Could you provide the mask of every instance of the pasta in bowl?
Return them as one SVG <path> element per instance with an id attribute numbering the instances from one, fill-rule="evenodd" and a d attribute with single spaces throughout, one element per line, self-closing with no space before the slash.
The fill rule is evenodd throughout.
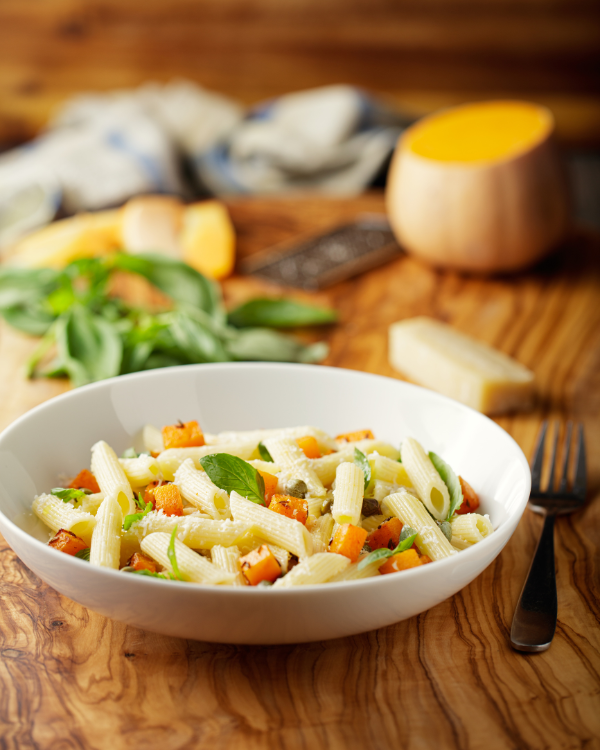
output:
<path id="1" fill-rule="evenodd" d="M 24 416 L 0 436 L 0 528 L 13 548 L 38 575 L 66 595 L 106 615 L 159 632 L 221 642 L 248 643 L 298 642 L 341 636 L 387 625 L 433 606 L 466 585 L 494 559 L 513 532 L 525 506 L 529 489 L 529 471 L 525 458 L 509 436 L 488 419 L 448 399 L 398 381 L 341 370 L 297 365 L 228 364 L 177 368 L 124 377 L 86 387 L 53 400 Z M 362 434 L 347 431 L 366 424 L 373 429 Z M 318 427 L 282 427 L 287 424 L 314 424 Z"/>

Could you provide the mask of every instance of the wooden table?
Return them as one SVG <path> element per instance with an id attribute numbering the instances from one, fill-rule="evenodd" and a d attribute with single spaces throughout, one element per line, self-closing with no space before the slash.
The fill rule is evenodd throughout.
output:
<path id="1" fill-rule="evenodd" d="M 4 543 L 0 555 L 1 747 L 13 749 L 181 750 L 189 748 L 287 748 L 391 748 L 418 750 L 428 748 L 503 749 L 600 747 L 600 607 L 598 546 L 600 535 L 600 239 L 578 234 L 553 258 L 528 273 L 513 278 L 473 279 L 429 269 L 406 257 L 318 296 L 338 308 L 342 321 L 327 335 L 332 350 L 326 363 L 397 377 L 387 362 L 386 330 L 392 321 L 419 314 L 436 316 L 514 356 L 536 372 L 540 399 L 534 412 L 498 419 L 530 456 L 542 418 L 572 416 L 585 422 L 589 461 L 589 501 L 582 512 L 556 522 L 559 622 L 552 649 L 536 656 L 512 652 L 508 640 L 513 611 L 541 529 L 541 519 L 527 510 L 516 533 L 494 564 L 459 594 L 418 617 L 378 631 L 339 640 L 295 646 L 235 647 L 167 638 L 110 621 L 62 597 L 31 573 Z M 346 201 L 313 199 L 237 201 L 231 205 L 241 256 L 304 231 L 318 230 L 364 210 L 383 210 L 382 197 L 374 195 Z M 0 338 L 1 427 L 36 404 L 66 389 L 62 382 L 24 382 L 20 371 L 32 342 L 3 328 Z M 234 277 L 226 283 L 227 298 L 238 301 L 262 289 L 257 282 Z"/>

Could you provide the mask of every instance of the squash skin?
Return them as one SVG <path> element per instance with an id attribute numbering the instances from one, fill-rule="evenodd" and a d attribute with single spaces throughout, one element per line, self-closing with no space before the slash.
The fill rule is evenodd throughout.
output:
<path id="1" fill-rule="evenodd" d="M 408 145 L 411 135 L 410 128 L 401 136 L 391 164 L 386 191 L 386 205 L 391 226 L 401 246 L 408 252 L 432 265 L 483 274 L 517 271 L 532 265 L 553 250 L 566 236 L 569 224 L 569 204 L 566 177 L 554 142 L 552 115 L 548 112 L 552 125 L 546 135 L 526 151 L 494 161 L 466 162 L 437 161 L 414 153 Z"/>

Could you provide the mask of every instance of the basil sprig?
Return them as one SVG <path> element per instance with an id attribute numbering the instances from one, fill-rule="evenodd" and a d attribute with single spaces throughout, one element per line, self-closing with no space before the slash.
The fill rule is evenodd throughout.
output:
<path id="1" fill-rule="evenodd" d="M 404 527 L 400 536 L 399 544 L 393 551 L 386 548 L 378 549 L 370 553 L 359 562 L 357 570 L 361 570 L 374 561 L 386 559 L 409 549 L 414 542 L 418 533 L 409 527 Z"/>
<path id="2" fill-rule="evenodd" d="M 371 480 L 371 467 L 369 461 L 364 453 L 355 447 L 354 452 L 354 463 L 363 471 L 364 479 L 364 490 L 366 490 Z"/>
<path id="3" fill-rule="evenodd" d="M 90 558 L 90 548 L 85 548 L 75 553 L 75 557 L 89 562 Z"/>
<path id="4" fill-rule="evenodd" d="M 85 489 L 63 488 L 58 487 L 51 490 L 51 494 L 59 498 L 64 502 L 67 503 L 72 500 L 77 501 L 81 499 L 87 495 L 92 494 L 91 491 Z"/>
<path id="5" fill-rule="evenodd" d="M 463 501 L 463 495 L 461 486 L 458 477 L 449 465 L 443 459 L 433 452 L 429 452 L 429 457 L 438 473 L 448 488 L 450 498 L 449 512 L 446 518 L 448 522 L 455 512 L 461 505 Z"/>
<path id="6" fill-rule="evenodd" d="M 334 310 L 312 306 L 288 299 L 257 298 L 249 301 L 229 313 L 228 318 L 229 323 L 237 328 L 256 327 L 268 327 L 285 328 L 325 324 L 336 322 L 338 316 Z"/>
<path id="7" fill-rule="evenodd" d="M 173 569 L 173 573 L 176 579 L 182 581 L 184 580 L 181 575 L 178 566 L 177 560 L 176 558 L 175 541 L 177 530 L 177 524 L 173 530 L 171 536 L 167 552 L 168 557 Z"/>
<path id="8" fill-rule="evenodd" d="M 266 447 L 262 441 L 258 445 L 258 451 L 261 459 L 267 462 L 273 462 L 273 459 L 269 451 Z"/>
<path id="9" fill-rule="evenodd" d="M 243 360 L 318 362 L 327 355 L 325 343 L 305 344 L 270 327 L 330 323 L 335 317 L 335 313 L 286 300 L 256 300 L 233 312 L 229 323 L 221 299 L 220 287 L 186 264 L 160 255 L 116 253 L 104 258 L 78 259 L 60 270 L 0 268 L 0 316 L 17 329 L 42 338 L 26 367 L 28 377 L 70 377 L 73 385 L 78 386 L 121 374 L 176 365 Z M 141 276 L 163 292 L 169 299 L 161 310 L 141 309 L 109 294 L 112 275 L 121 271 Z"/>
<path id="10" fill-rule="evenodd" d="M 172 576 L 169 572 L 165 572 L 159 573 L 151 571 L 147 569 L 140 569 L 138 570 L 130 566 L 126 566 L 121 569 L 121 572 L 130 573 L 146 576 L 169 580 L 175 580 L 174 576 Z"/>
<path id="11" fill-rule="evenodd" d="M 200 458 L 199 462 L 211 480 L 216 486 L 230 494 L 234 491 L 251 501 L 261 505 L 265 505 L 265 492 L 264 479 L 252 465 L 238 457 L 223 453 L 217 453 Z"/>
<path id="12" fill-rule="evenodd" d="M 127 531 L 131 528 L 132 524 L 144 518 L 153 508 L 153 503 L 149 501 L 145 503 L 140 492 L 138 496 L 134 498 L 136 506 L 140 508 L 141 512 L 126 515 L 123 524 L 123 530 Z"/>

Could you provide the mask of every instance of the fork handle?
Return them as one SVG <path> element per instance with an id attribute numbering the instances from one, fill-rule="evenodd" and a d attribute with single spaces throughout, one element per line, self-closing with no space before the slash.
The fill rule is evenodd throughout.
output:
<path id="1" fill-rule="evenodd" d="M 554 548 L 554 529 L 555 513 L 546 513 L 542 533 L 524 586 L 514 614 L 511 632 L 511 645 L 517 650 L 527 652 L 540 652 L 549 648 L 555 632 L 557 621 L 557 599 Z"/>

